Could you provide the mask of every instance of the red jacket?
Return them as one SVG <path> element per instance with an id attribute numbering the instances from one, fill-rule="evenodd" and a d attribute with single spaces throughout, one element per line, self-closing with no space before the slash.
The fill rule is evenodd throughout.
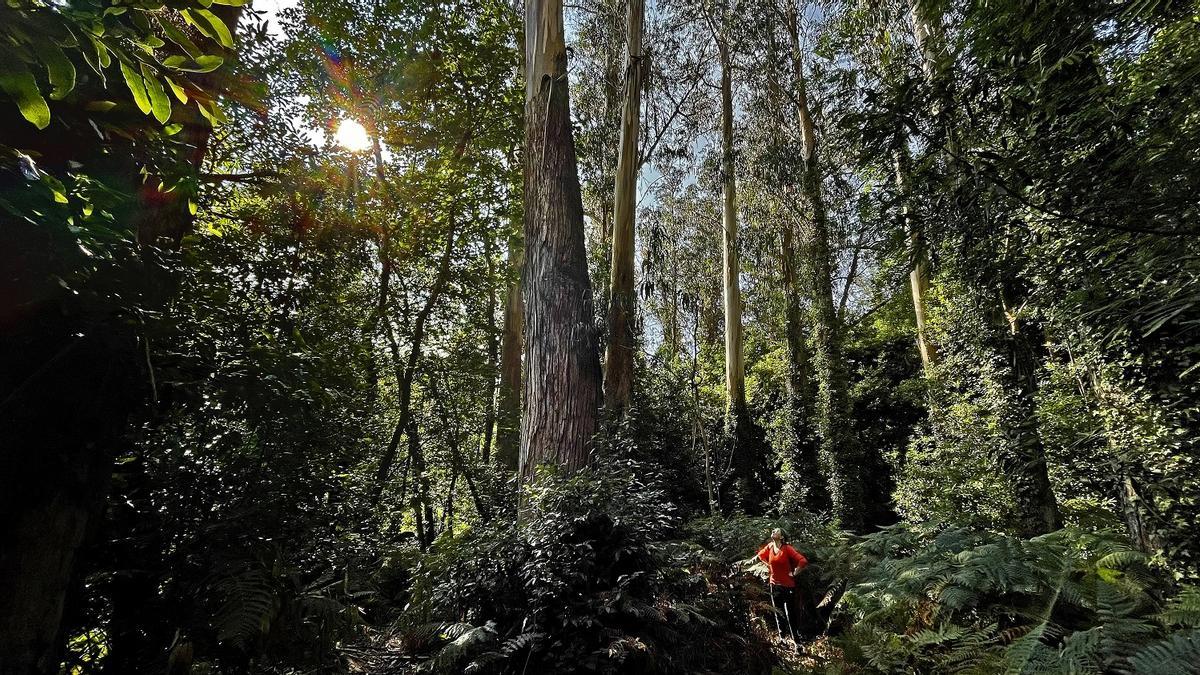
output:
<path id="1" fill-rule="evenodd" d="M 770 571 L 770 583 L 786 587 L 795 587 L 795 582 L 792 574 L 793 570 L 801 569 L 808 564 L 807 559 L 790 545 L 784 544 L 778 552 L 773 551 L 770 542 L 758 552 L 758 558 L 767 563 Z"/>

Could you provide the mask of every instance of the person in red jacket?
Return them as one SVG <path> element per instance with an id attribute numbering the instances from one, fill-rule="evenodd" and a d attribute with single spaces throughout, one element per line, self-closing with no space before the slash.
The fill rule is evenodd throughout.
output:
<path id="1" fill-rule="evenodd" d="M 757 557 L 768 565 L 770 592 L 774 607 L 782 607 L 789 626 L 789 633 L 795 636 L 790 616 L 796 587 L 794 576 L 808 564 L 807 559 L 793 547 L 787 543 L 783 531 L 777 527 L 771 533 L 771 540 L 758 552 Z"/>

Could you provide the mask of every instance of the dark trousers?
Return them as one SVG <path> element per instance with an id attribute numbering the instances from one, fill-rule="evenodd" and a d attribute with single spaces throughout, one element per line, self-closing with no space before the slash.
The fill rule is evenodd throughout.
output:
<path id="1" fill-rule="evenodd" d="M 797 608 L 794 602 L 796 587 L 788 587 L 770 583 L 769 589 L 773 605 L 779 616 L 781 627 L 785 621 L 788 628 L 788 634 L 792 634 L 794 627 L 792 623 L 792 617 L 796 615 Z"/>

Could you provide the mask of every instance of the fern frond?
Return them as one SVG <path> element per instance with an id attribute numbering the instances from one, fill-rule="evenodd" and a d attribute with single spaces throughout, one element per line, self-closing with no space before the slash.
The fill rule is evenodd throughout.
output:
<path id="1" fill-rule="evenodd" d="M 251 569 L 231 573 L 217 579 L 213 586 L 223 599 L 212 620 L 218 641 L 244 649 L 268 631 L 278 611 L 280 603 L 273 579 L 267 570 Z"/>
<path id="2" fill-rule="evenodd" d="M 1150 675 L 1195 675 L 1200 672 L 1200 631 L 1190 630 L 1180 632 L 1138 651 L 1130 660 L 1135 672 Z"/>
<path id="3" fill-rule="evenodd" d="M 1177 625 L 1192 628 L 1200 628 L 1200 587 L 1189 586 L 1184 588 L 1177 596 L 1171 600 L 1167 607 L 1160 615 L 1161 620 L 1168 625 Z"/>

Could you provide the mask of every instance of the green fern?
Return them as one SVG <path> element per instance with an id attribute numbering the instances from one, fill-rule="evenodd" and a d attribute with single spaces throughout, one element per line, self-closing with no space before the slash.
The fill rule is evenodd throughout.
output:
<path id="1" fill-rule="evenodd" d="M 280 602 L 274 578 L 266 569 L 249 569 L 229 573 L 218 578 L 212 586 L 223 600 L 212 618 L 218 641 L 229 644 L 244 650 L 268 632 L 279 610 Z"/>
<path id="2" fill-rule="evenodd" d="M 1178 596 L 1172 599 L 1160 616 L 1163 623 L 1167 625 L 1175 625 L 1193 628 L 1200 628 L 1200 587 L 1194 586 L 1189 586 L 1182 589 Z"/>
<path id="3" fill-rule="evenodd" d="M 1195 675 L 1200 672 L 1200 630 L 1181 631 L 1141 650 L 1129 660 L 1136 673 L 1143 673 L 1147 675 Z"/>

